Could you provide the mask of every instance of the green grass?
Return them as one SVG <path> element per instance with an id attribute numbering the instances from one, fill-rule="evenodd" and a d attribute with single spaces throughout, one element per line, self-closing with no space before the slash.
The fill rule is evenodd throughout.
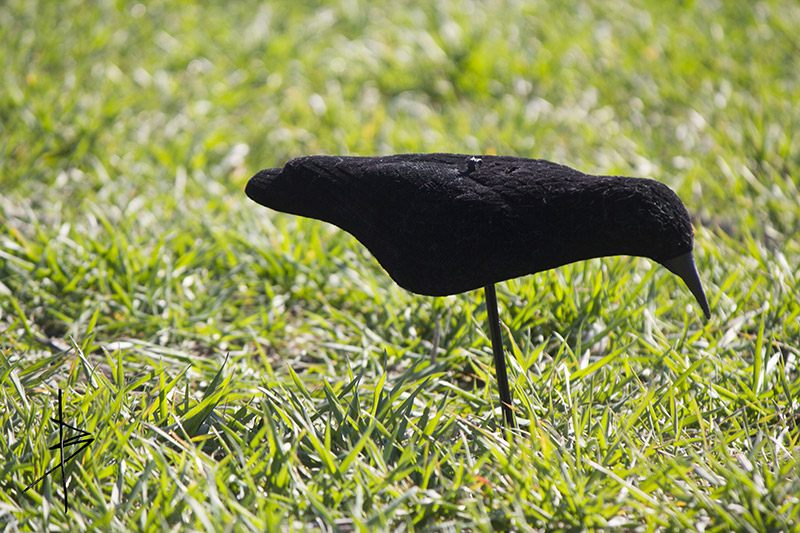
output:
<path id="1" fill-rule="evenodd" d="M 6 530 L 207 531 L 322 530 L 613 530 L 800 531 L 799 329 L 800 198 L 800 8 L 795 1 L 663 2 L 313 2 L 56 2 L 8 0 L 0 4 L 0 420 L 0 525 Z M 330 225 L 265 211 L 241 192 L 250 174 L 306 153 L 382 154 L 408 151 L 498 153 L 551 159 L 588 172 L 652 177 L 673 186 L 694 216 L 697 262 L 714 314 L 708 323 L 678 279 L 644 259 L 611 258 L 572 265 L 497 285 L 520 433 L 513 441 L 501 431 L 482 293 L 435 299 L 411 294 L 395 286 L 359 242 Z M 71 510 L 64 514 L 60 472 L 23 494 L 22 489 L 58 462 L 55 394 L 64 389 L 66 420 L 91 432 L 96 442 L 67 466 Z"/>

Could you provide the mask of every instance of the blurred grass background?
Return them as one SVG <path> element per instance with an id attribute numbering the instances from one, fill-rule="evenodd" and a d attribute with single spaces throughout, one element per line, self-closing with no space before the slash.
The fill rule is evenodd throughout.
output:
<path id="1" fill-rule="evenodd" d="M 0 523 L 8 530 L 394 530 L 589 529 L 797 531 L 800 485 L 798 454 L 798 314 L 800 122 L 800 5 L 792 1 L 623 1 L 248 2 L 5 1 L 0 4 L 0 366 Z M 674 187 L 694 217 L 698 266 L 715 316 L 705 324 L 688 291 L 669 273 L 640 258 L 593 260 L 498 285 L 522 436 L 510 443 L 501 432 L 481 293 L 434 299 L 413 295 L 397 287 L 353 237 L 325 224 L 270 212 L 248 201 L 241 190 L 251 173 L 307 153 L 374 154 L 442 151 L 547 158 L 587 172 L 651 177 Z M 64 514 L 59 473 L 22 495 L 24 488 L 57 462 L 54 394 L 65 389 L 65 416 L 98 439 L 69 466 L 71 509 Z"/>

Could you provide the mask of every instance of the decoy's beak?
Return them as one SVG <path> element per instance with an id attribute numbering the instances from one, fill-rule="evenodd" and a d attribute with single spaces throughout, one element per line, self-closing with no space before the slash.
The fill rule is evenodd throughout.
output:
<path id="1" fill-rule="evenodd" d="M 708 304 L 694 261 L 692 253 L 690 252 L 666 261 L 662 262 L 663 266 L 681 278 L 697 300 L 703 311 L 706 319 L 710 319 L 710 310 Z"/>

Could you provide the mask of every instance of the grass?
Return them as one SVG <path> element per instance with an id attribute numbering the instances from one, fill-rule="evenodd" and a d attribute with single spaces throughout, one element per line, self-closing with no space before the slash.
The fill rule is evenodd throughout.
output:
<path id="1" fill-rule="evenodd" d="M 0 310 L 0 523 L 4 530 L 325 530 L 613 530 L 798 531 L 800 504 L 799 402 L 800 308 L 798 303 L 800 132 L 800 8 L 793 2 L 526 2 L 175 2 L 7 2 L 0 4 Z M 437 299 L 410 294 L 393 284 L 364 248 L 345 233 L 322 223 L 269 212 L 246 199 L 241 188 L 252 173 L 306 153 L 384 154 L 407 151 L 498 153 L 551 159 L 590 172 L 654 177 L 676 189 L 694 216 L 697 262 L 714 314 L 708 323 L 678 279 L 644 259 L 612 258 L 576 264 L 497 285 L 520 433 L 513 441 L 501 431 L 481 292 Z M 22 494 L 24 488 L 58 462 L 55 394 L 63 388 L 66 421 L 93 433 L 94 444 L 66 466 L 71 509 L 65 513 L 59 472 Z"/>

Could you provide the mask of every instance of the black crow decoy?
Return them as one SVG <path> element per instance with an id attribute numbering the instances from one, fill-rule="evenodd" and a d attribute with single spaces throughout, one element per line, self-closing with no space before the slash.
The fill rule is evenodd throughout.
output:
<path id="1" fill-rule="evenodd" d="M 381 157 L 307 156 L 290 160 L 283 168 L 261 170 L 247 182 L 246 193 L 253 201 L 275 210 L 330 222 L 350 233 L 366 246 L 398 285 L 418 294 L 444 296 L 484 287 L 499 391 L 507 426 L 515 426 L 502 346 L 494 283 L 595 257 L 619 255 L 641 256 L 655 260 L 680 277 L 698 301 L 706 317 L 711 314 L 693 259 L 693 229 L 685 206 L 668 186 L 650 179 L 589 175 L 549 161 L 503 156 L 475 156 L 439 153 L 390 155 Z"/>

